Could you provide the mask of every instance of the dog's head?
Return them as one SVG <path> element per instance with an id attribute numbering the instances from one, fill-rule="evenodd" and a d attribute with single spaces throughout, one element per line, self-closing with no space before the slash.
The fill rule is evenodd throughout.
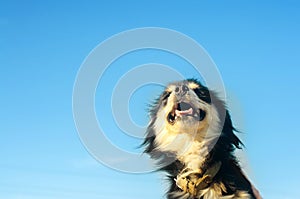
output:
<path id="1" fill-rule="evenodd" d="M 152 141 L 149 137 L 145 142 L 154 142 L 154 145 L 161 150 L 173 152 L 180 144 L 184 144 L 183 140 L 196 140 L 200 141 L 206 138 L 216 138 L 221 134 L 220 126 L 225 111 L 223 103 L 215 98 L 213 92 L 211 92 L 204 86 L 194 79 L 190 79 L 184 81 L 176 82 L 169 84 L 162 93 L 150 112 L 151 121 L 148 127 L 148 136 L 152 136 Z"/>

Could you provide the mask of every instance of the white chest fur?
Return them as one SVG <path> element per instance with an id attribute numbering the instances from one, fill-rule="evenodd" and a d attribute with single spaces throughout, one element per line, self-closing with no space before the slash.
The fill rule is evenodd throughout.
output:
<path id="1" fill-rule="evenodd" d="M 174 135 L 171 135 L 168 133 L 161 132 L 156 138 L 156 141 L 159 149 L 163 151 L 168 151 L 172 152 L 176 154 L 176 158 L 186 165 L 186 167 L 195 170 L 199 169 L 205 160 L 205 159 L 208 154 L 207 142 L 203 141 L 198 141 L 192 136 L 186 133 Z"/>

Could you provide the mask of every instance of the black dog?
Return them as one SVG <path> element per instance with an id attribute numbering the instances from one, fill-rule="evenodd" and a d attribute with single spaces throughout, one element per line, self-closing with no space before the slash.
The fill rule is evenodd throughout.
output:
<path id="1" fill-rule="evenodd" d="M 155 104 L 151 107 L 150 114 L 151 119 L 148 126 L 144 144 L 146 148 L 144 151 L 161 164 L 160 170 L 167 171 L 171 184 L 170 188 L 167 194 L 167 198 L 172 199 L 249 199 L 260 198 L 258 192 L 253 187 L 242 171 L 233 153 L 236 148 L 241 148 L 242 143 L 234 133 L 234 128 L 229 114 L 222 100 L 218 99 L 215 93 L 210 91 L 198 81 L 194 79 L 187 80 L 173 83 L 168 85 Z"/>

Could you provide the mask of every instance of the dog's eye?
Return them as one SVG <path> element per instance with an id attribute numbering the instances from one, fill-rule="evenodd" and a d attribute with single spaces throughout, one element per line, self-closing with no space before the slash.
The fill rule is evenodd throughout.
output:
<path id="1" fill-rule="evenodd" d="M 167 100 L 171 93 L 172 92 L 164 92 L 162 96 L 162 100 L 164 107 L 167 103 Z"/>
<path id="2" fill-rule="evenodd" d="M 199 98 L 200 99 L 208 103 L 212 103 L 211 102 L 210 94 L 208 89 L 204 87 L 199 88 L 193 89 L 196 94 Z"/>
<path id="3" fill-rule="evenodd" d="M 162 96 L 162 100 L 165 100 L 170 96 L 171 92 L 164 92 Z"/>

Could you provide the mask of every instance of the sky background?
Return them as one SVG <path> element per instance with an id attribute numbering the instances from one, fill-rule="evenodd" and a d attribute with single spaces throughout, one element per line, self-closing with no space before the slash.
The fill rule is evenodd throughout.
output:
<path id="1" fill-rule="evenodd" d="M 72 109 L 72 92 L 77 73 L 86 56 L 101 42 L 113 35 L 129 29 L 152 26 L 174 29 L 185 34 L 194 39 L 205 48 L 218 67 L 226 88 L 228 99 L 228 104 L 234 123 L 243 133 L 239 134 L 245 145 L 246 165 L 247 172 L 264 197 L 274 199 L 294 199 L 300 197 L 299 181 L 300 175 L 299 169 L 300 161 L 299 139 L 300 63 L 299 57 L 300 49 L 300 4 L 296 1 L 189 1 L 182 2 L 170 1 L 11 1 L 0 1 L 0 199 L 97 199 L 101 198 L 110 199 L 120 198 L 125 199 L 142 198 L 146 199 L 163 198 L 165 186 L 160 173 L 142 174 L 129 174 L 116 171 L 100 164 L 89 154 L 80 140 L 73 120 Z M 182 72 L 186 76 L 193 74 L 192 70 L 176 57 L 160 52 L 148 50 L 141 53 L 137 52 L 124 57 L 110 67 L 112 72 L 107 71 L 103 81 L 116 82 L 122 74 L 112 71 L 125 71 L 140 64 L 152 62 L 167 64 Z M 109 107 L 109 102 L 100 100 L 108 99 L 112 86 L 99 86 L 95 95 L 97 116 L 107 115 L 104 128 L 111 130 L 106 134 L 116 146 L 128 150 L 135 150 L 141 140 L 125 139 L 120 129 L 116 128 Z M 135 92 L 129 104 L 129 111 L 134 121 L 142 126 L 147 123 L 146 106 L 161 90 L 156 86 L 145 86 Z"/>

